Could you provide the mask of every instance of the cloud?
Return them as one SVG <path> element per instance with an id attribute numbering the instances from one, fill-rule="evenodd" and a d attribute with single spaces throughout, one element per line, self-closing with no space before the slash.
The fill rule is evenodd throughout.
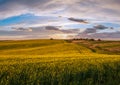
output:
<path id="1" fill-rule="evenodd" d="M 80 29 L 65 29 L 67 30 L 62 29 L 61 31 L 64 33 L 69 34 L 69 33 L 76 34 L 80 32 Z"/>
<path id="2" fill-rule="evenodd" d="M 25 28 L 21 27 L 19 28 L 12 28 L 13 30 L 20 31 L 27 31 L 31 32 L 33 30 L 30 28 Z"/>
<path id="3" fill-rule="evenodd" d="M 6 0 L 0 3 L 0 19 L 9 18 L 7 17 L 17 16 L 22 14 L 31 13 L 35 15 L 41 15 L 56 16 L 71 17 L 84 18 L 98 20 L 106 21 L 113 22 L 113 21 L 120 22 L 120 17 L 119 19 L 120 11 L 119 12 L 120 4 L 119 6 L 120 2 L 119 0 L 103 0 L 105 1 L 97 0 L 66 0 L 67 1 L 59 0 Z M 112 3 L 112 7 L 111 5 Z"/>
<path id="4" fill-rule="evenodd" d="M 45 26 L 46 30 L 56 30 L 56 31 L 60 29 L 54 26 L 46 26 L 46 28 Z"/>
<path id="5" fill-rule="evenodd" d="M 93 28 L 87 28 L 86 30 L 82 32 L 84 34 L 95 33 L 97 32 L 97 30 Z"/>
<path id="6" fill-rule="evenodd" d="M 57 31 L 63 33 L 69 34 L 74 33 L 79 33 L 81 31 L 78 29 L 60 29 L 59 30 L 60 26 L 46 26 L 45 29 L 48 30 Z"/>
<path id="7" fill-rule="evenodd" d="M 89 22 L 83 19 L 78 19 L 72 18 L 68 18 L 68 20 L 81 23 L 87 24 Z"/>
<path id="8" fill-rule="evenodd" d="M 120 19 L 119 16 L 120 12 L 118 8 L 120 7 L 120 2 L 118 2 L 111 0 L 107 0 L 103 1 L 99 0 L 86 0 L 82 1 L 84 0 L 79 0 L 79 3 L 74 4 L 73 6 L 69 6 L 67 11 L 66 11 L 64 15 L 69 16 L 83 18 L 87 19 L 98 20 L 108 22 L 115 22 L 119 21 L 120 23 Z M 115 5 L 114 7 L 113 4 Z M 112 3 L 113 1 L 114 3 Z M 117 8 L 116 6 L 117 4 Z M 112 4 L 112 7 L 111 5 Z"/>
<path id="9" fill-rule="evenodd" d="M 85 28 L 87 29 L 82 32 L 84 34 L 89 34 L 99 32 L 100 30 L 111 29 L 115 29 L 113 27 L 109 27 L 102 25 L 97 25 L 93 26 L 93 28 Z"/>
<path id="10" fill-rule="evenodd" d="M 62 10 L 64 8 L 61 8 L 61 2 L 60 4 L 56 1 L 58 0 L 33 0 L 35 1 L 31 0 L 16 0 L 18 1 L 14 0 L 6 0 L 5 2 L 1 2 L 0 7 L 1 8 L 0 11 L 0 19 L 9 18 L 7 17 L 17 16 L 22 14 L 31 13 L 37 15 L 42 15 L 46 14 L 46 15 L 58 10 Z"/>
<path id="11" fill-rule="evenodd" d="M 13 27 L 15 28 L 11 28 L 13 29 L 9 31 L 4 30 L 0 30 L 0 37 L 1 35 L 0 39 L 7 39 L 7 36 L 9 36 L 9 39 L 17 39 L 17 35 L 18 37 L 18 39 L 40 39 L 38 38 L 43 39 L 43 38 L 46 39 L 50 39 L 51 37 L 54 38 L 58 39 L 56 38 L 61 39 L 70 38 L 70 36 L 77 35 L 75 34 L 79 33 L 80 30 L 78 29 L 65 29 L 67 30 L 63 29 L 59 29 L 59 26 L 45 26 L 41 27 L 34 27 L 27 28 L 25 27 L 26 28 L 22 27 L 18 28 L 20 27 L 17 28 Z"/>
<path id="12" fill-rule="evenodd" d="M 103 25 L 97 25 L 92 28 L 94 28 L 98 30 L 102 30 L 110 28 Z"/>
<path id="13" fill-rule="evenodd" d="M 32 28 L 31 26 L 32 31 L 31 32 L 25 31 L 27 30 L 23 31 L 19 31 L 15 29 L 16 30 L 10 31 L 0 30 L 0 40 L 11 39 L 50 39 L 51 37 L 54 38 L 59 39 L 63 39 L 78 38 L 94 38 L 99 39 L 97 38 L 106 39 L 120 39 L 120 31 L 107 33 L 107 32 L 102 33 L 98 33 L 96 32 L 97 30 L 92 28 L 88 28 L 84 31 L 80 33 L 80 29 L 66 29 L 68 30 L 61 29 L 57 30 L 51 29 L 50 30 L 45 28 L 46 27 L 34 27 Z M 27 29 L 28 28 L 23 28 L 19 30 Z M 51 27 L 53 27 L 52 25 Z"/>

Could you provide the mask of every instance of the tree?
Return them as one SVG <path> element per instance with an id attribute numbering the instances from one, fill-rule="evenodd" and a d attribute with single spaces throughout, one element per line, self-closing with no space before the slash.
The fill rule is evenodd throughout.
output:
<path id="1" fill-rule="evenodd" d="M 50 40 L 53 40 L 53 38 L 50 38 Z"/>

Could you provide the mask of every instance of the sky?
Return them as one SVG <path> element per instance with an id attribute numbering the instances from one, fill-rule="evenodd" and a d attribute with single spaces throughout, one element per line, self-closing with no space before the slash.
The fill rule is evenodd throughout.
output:
<path id="1" fill-rule="evenodd" d="M 98 39 L 98 38 L 102 39 L 111 40 L 120 40 L 120 8 L 120 0 L 0 0 L 0 40 L 22 39 L 48 39 L 52 38 L 57 39 L 63 39 L 82 38 L 93 38 Z"/>

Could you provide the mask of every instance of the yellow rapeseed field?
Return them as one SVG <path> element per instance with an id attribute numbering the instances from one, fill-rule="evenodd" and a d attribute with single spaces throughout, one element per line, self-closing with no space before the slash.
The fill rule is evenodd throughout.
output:
<path id="1" fill-rule="evenodd" d="M 0 85 L 120 85 L 120 47 L 120 42 L 118 41 L 99 41 L 101 42 L 95 41 L 87 41 L 83 40 L 83 41 L 76 42 L 65 40 L 24 40 L 22 41 L 0 41 Z"/>

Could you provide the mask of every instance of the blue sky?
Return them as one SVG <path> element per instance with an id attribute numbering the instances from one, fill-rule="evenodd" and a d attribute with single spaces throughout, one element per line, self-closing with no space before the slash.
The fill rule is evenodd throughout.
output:
<path id="1" fill-rule="evenodd" d="M 106 1 L 100 0 L 52 0 L 0 0 L 0 39 L 21 39 L 48 38 L 53 37 L 58 38 L 66 38 L 83 37 L 83 38 L 88 37 L 89 39 L 88 35 L 92 34 L 90 38 L 96 35 L 101 34 L 101 36 L 106 34 L 106 36 L 107 36 L 109 32 L 109 35 L 115 33 L 119 34 L 117 35 L 106 37 L 103 38 L 106 39 L 120 39 L 120 33 L 119 35 L 120 29 L 120 10 L 119 12 L 120 4 L 120 0 L 104 0 Z M 48 29 L 44 29 L 48 26 L 50 26 L 50 30 Z M 94 37 L 96 38 L 100 38 L 100 36 L 98 37 Z M 51 29 L 52 26 L 52 31 Z"/>

